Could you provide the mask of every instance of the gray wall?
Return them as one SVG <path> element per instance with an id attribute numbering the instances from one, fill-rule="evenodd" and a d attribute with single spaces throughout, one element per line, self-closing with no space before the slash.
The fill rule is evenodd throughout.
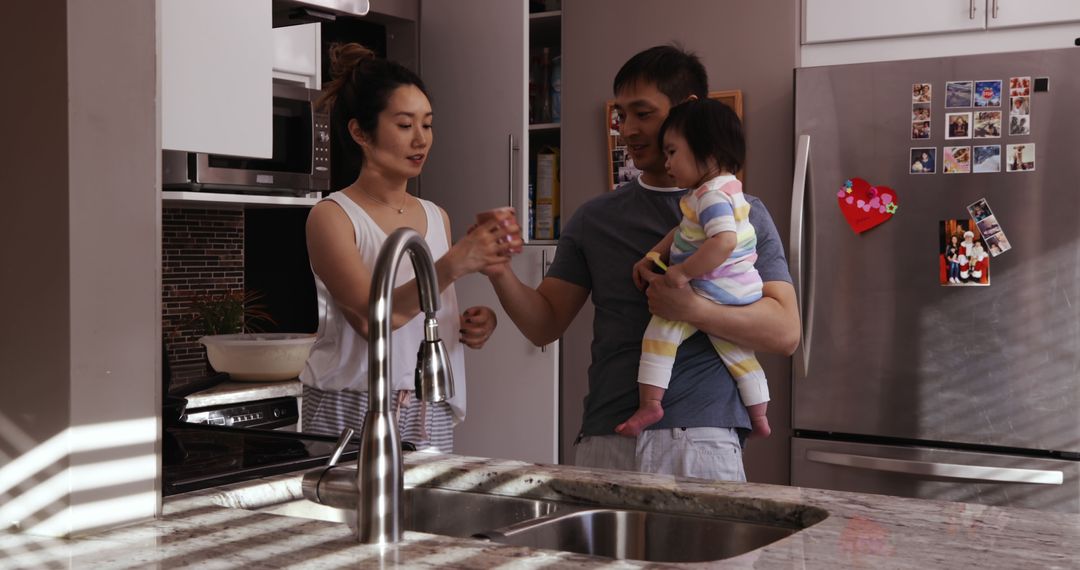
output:
<path id="1" fill-rule="evenodd" d="M 672 0 L 664 3 L 641 0 L 563 0 L 563 45 L 562 214 L 565 221 L 581 203 L 607 190 L 604 102 L 612 97 L 611 84 L 616 71 L 632 54 L 654 45 L 676 41 L 700 55 L 709 72 L 711 90 L 741 89 L 744 97 L 744 121 L 748 146 L 745 184 L 748 192 L 761 198 L 768 207 L 786 243 L 793 169 L 793 73 L 798 57 L 798 2 L 778 0 Z M 768 415 L 775 433 L 765 441 L 751 441 L 746 451 L 747 474 L 752 481 L 788 484 L 789 480 L 790 390 L 790 359 L 774 355 L 759 355 L 767 373 L 773 398 Z M 588 305 L 563 338 L 563 439 L 564 461 L 572 460 L 572 440 L 580 427 L 581 400 L 586 390 L 592 310 Z"/>

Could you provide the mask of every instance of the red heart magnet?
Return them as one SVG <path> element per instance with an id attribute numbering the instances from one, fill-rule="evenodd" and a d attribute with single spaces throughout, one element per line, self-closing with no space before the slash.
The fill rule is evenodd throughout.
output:
<path id="1" fill-rule="evenodd" d="M 885 186 L 873 186 L 861 178 L 853 178 L 846 181 L 844 186 L 837 194 L 838 204 L 842 213 L 849 224 L 856 233 L 862 233 L 890 219 L 896 212 L 899 206 L 895 191 Z"/>

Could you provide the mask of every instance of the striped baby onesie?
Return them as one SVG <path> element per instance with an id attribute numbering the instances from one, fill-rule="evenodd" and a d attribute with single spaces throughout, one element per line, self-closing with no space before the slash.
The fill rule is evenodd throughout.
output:
<path id="1" fill-rule="evenodd" d="M 755 231 L 749 220 L 750 206 L 742 192 L 742 184 L 732 175 L 722 175 L 709 180 L 697 189 L 687 193 L 679 203 L 683 216 L 670 250 L 670 264 L 675 265 L 687 259 L 709 238 L 726 231 L 736 232 L 737 244 L 727 260 L 714 270 L 691 280 L 691 287 L 700 295 L 720 304 L 745 305 L 756 301 L 762 297 L 762 281 L 754 265 L 757 258 Z M 692 325 L 653 316 L 644 335 L 638 382 L 664 388 L 668 386 L 678 346 L 697 331 Z M 737 383 L 744 405 L 748 406 L 769 401 L 767 382 L 761 367 L 752 351 L 711 335 L 711 342 Z"/>

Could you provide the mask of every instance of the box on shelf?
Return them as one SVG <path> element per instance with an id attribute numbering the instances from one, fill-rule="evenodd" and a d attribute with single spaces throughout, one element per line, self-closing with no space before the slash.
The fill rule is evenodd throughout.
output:
<path id="1" fill-rule="evenodd" d="M 557 239 L 559 231 L 559 147 L 549 146 L 540 150 L 536 159 L 535 214 L 533 229 L 533 234 L 536 239 L 544 240 Z"/>

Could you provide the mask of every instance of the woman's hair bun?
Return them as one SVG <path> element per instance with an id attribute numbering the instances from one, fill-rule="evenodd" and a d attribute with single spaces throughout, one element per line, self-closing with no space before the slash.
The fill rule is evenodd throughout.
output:
<path id="1" fill-rule="evenodd" d="M 331 74 L 332 80 L 323 86 L 321 95 L 316 103 L 316 108 L 328 112 L 332 109 L 339 95 L 353 78 L 357 69 L 365 62 L 376 60 L 376 53 L 359 43 L 339 43 L 335 42 L 330 45 L 328 52 L 331 64 Z"/>
<path id="2" fill-rule="evenodd" d="M 329 54 L 331 65 L 331 75 L 333 79 L 338 79 L 349 76 L 362 62 L 376 59 L 376 54 L 372 50 L 358 43 L 333 43 L 329 48 Z"/>

